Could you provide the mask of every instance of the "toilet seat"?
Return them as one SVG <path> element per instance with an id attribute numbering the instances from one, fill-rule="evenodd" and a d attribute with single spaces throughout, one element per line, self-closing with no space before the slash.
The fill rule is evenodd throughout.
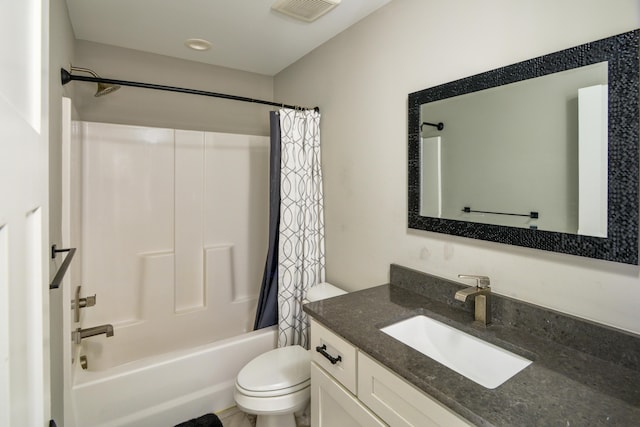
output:
<path id="1" fill-rule="evenodd" d="M 257 415 L 264 418 L 266 416 L 288 414 L 290 415 L 292 426 L 295 426 L 293 413 L 304 409 L 309 402 L 310 394 L 310 385 L 292 393 L 277 395 L 269 397 L 265 396 L 263 397 L 249 396 L 245 394 L 236 386 L 234 393 L 234 398 L 239 409 L 248 413 Z M 274 426 L 282 427 L 285 423 L 280 420 Z"/>
<path id="2" fill-rule="evenodd" d="M 236 387 L 239 392 L 248 396 L 261 397 L 279 396 L 296 392 L 309 386 L 310 382 L 310 356 L 308 351 L 299 345 L 274 349 L 257 357 L 250 362 L 241 370 L 236 379 Z"/>
<path id="3" fill-rule="evenodd" d="M 310 387 L 310 379 L 309 379 L 301 383 L 292 387 L 272 390 L 268 391 L 255 391 L 246 389 L 241 386 L 236 382 L 236 387 L 238 391 L 246 396 L 257 397 L 271 397 L 285 395 L 294 393 L 298 391 Z"/>

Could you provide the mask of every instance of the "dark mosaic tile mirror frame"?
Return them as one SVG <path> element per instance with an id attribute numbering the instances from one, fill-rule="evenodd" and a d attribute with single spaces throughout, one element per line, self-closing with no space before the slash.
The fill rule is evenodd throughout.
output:
<path id="1" fill-rule="evenodd" d="M 545 250 L 630 264 L 638 265 L 638 187 L 639 163 L 638 143 L 639 133 L 639 41 L 640 29 L 582 45 L 409 94 L 408 101 L 408 224 L 409 228 L 429 231 Z M 426 103 L 600 62 L 608 60 L 609 108 L 608 238 L 603 238 L 485 224 L 420 216 L 420 105 Z"/>

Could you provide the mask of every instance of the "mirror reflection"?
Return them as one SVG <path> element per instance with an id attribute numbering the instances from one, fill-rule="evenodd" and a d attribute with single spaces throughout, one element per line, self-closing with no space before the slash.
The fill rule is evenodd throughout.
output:
<path id="1" fill-rule="evenodd" d="M 607 237 L 608 138 L 608 65 L 606 61 L 598 63 L 444 99 L 420 105 L 420 216 L 600 237 Z"/>

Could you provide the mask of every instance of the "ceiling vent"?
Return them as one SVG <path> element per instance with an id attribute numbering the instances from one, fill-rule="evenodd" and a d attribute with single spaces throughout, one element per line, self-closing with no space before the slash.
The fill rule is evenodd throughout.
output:
<path id="1" fill-rule="evenodd" d="M 272 10 L 285 14 L 299 20 L 307 22 L 312 22 L 319 18 L 340 4 L 341 0 L 277 0 L 272 6 Z"/>

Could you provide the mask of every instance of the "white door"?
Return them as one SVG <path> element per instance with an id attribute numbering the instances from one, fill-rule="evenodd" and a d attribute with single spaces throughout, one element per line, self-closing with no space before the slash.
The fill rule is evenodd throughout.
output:
<path id="1" fill-rule="evenodd" d="M 46 426 L 49 421 L 49 394 L 48 247 L 48 53 L 48 0 L 0 0 L 0 426 Z"/>

